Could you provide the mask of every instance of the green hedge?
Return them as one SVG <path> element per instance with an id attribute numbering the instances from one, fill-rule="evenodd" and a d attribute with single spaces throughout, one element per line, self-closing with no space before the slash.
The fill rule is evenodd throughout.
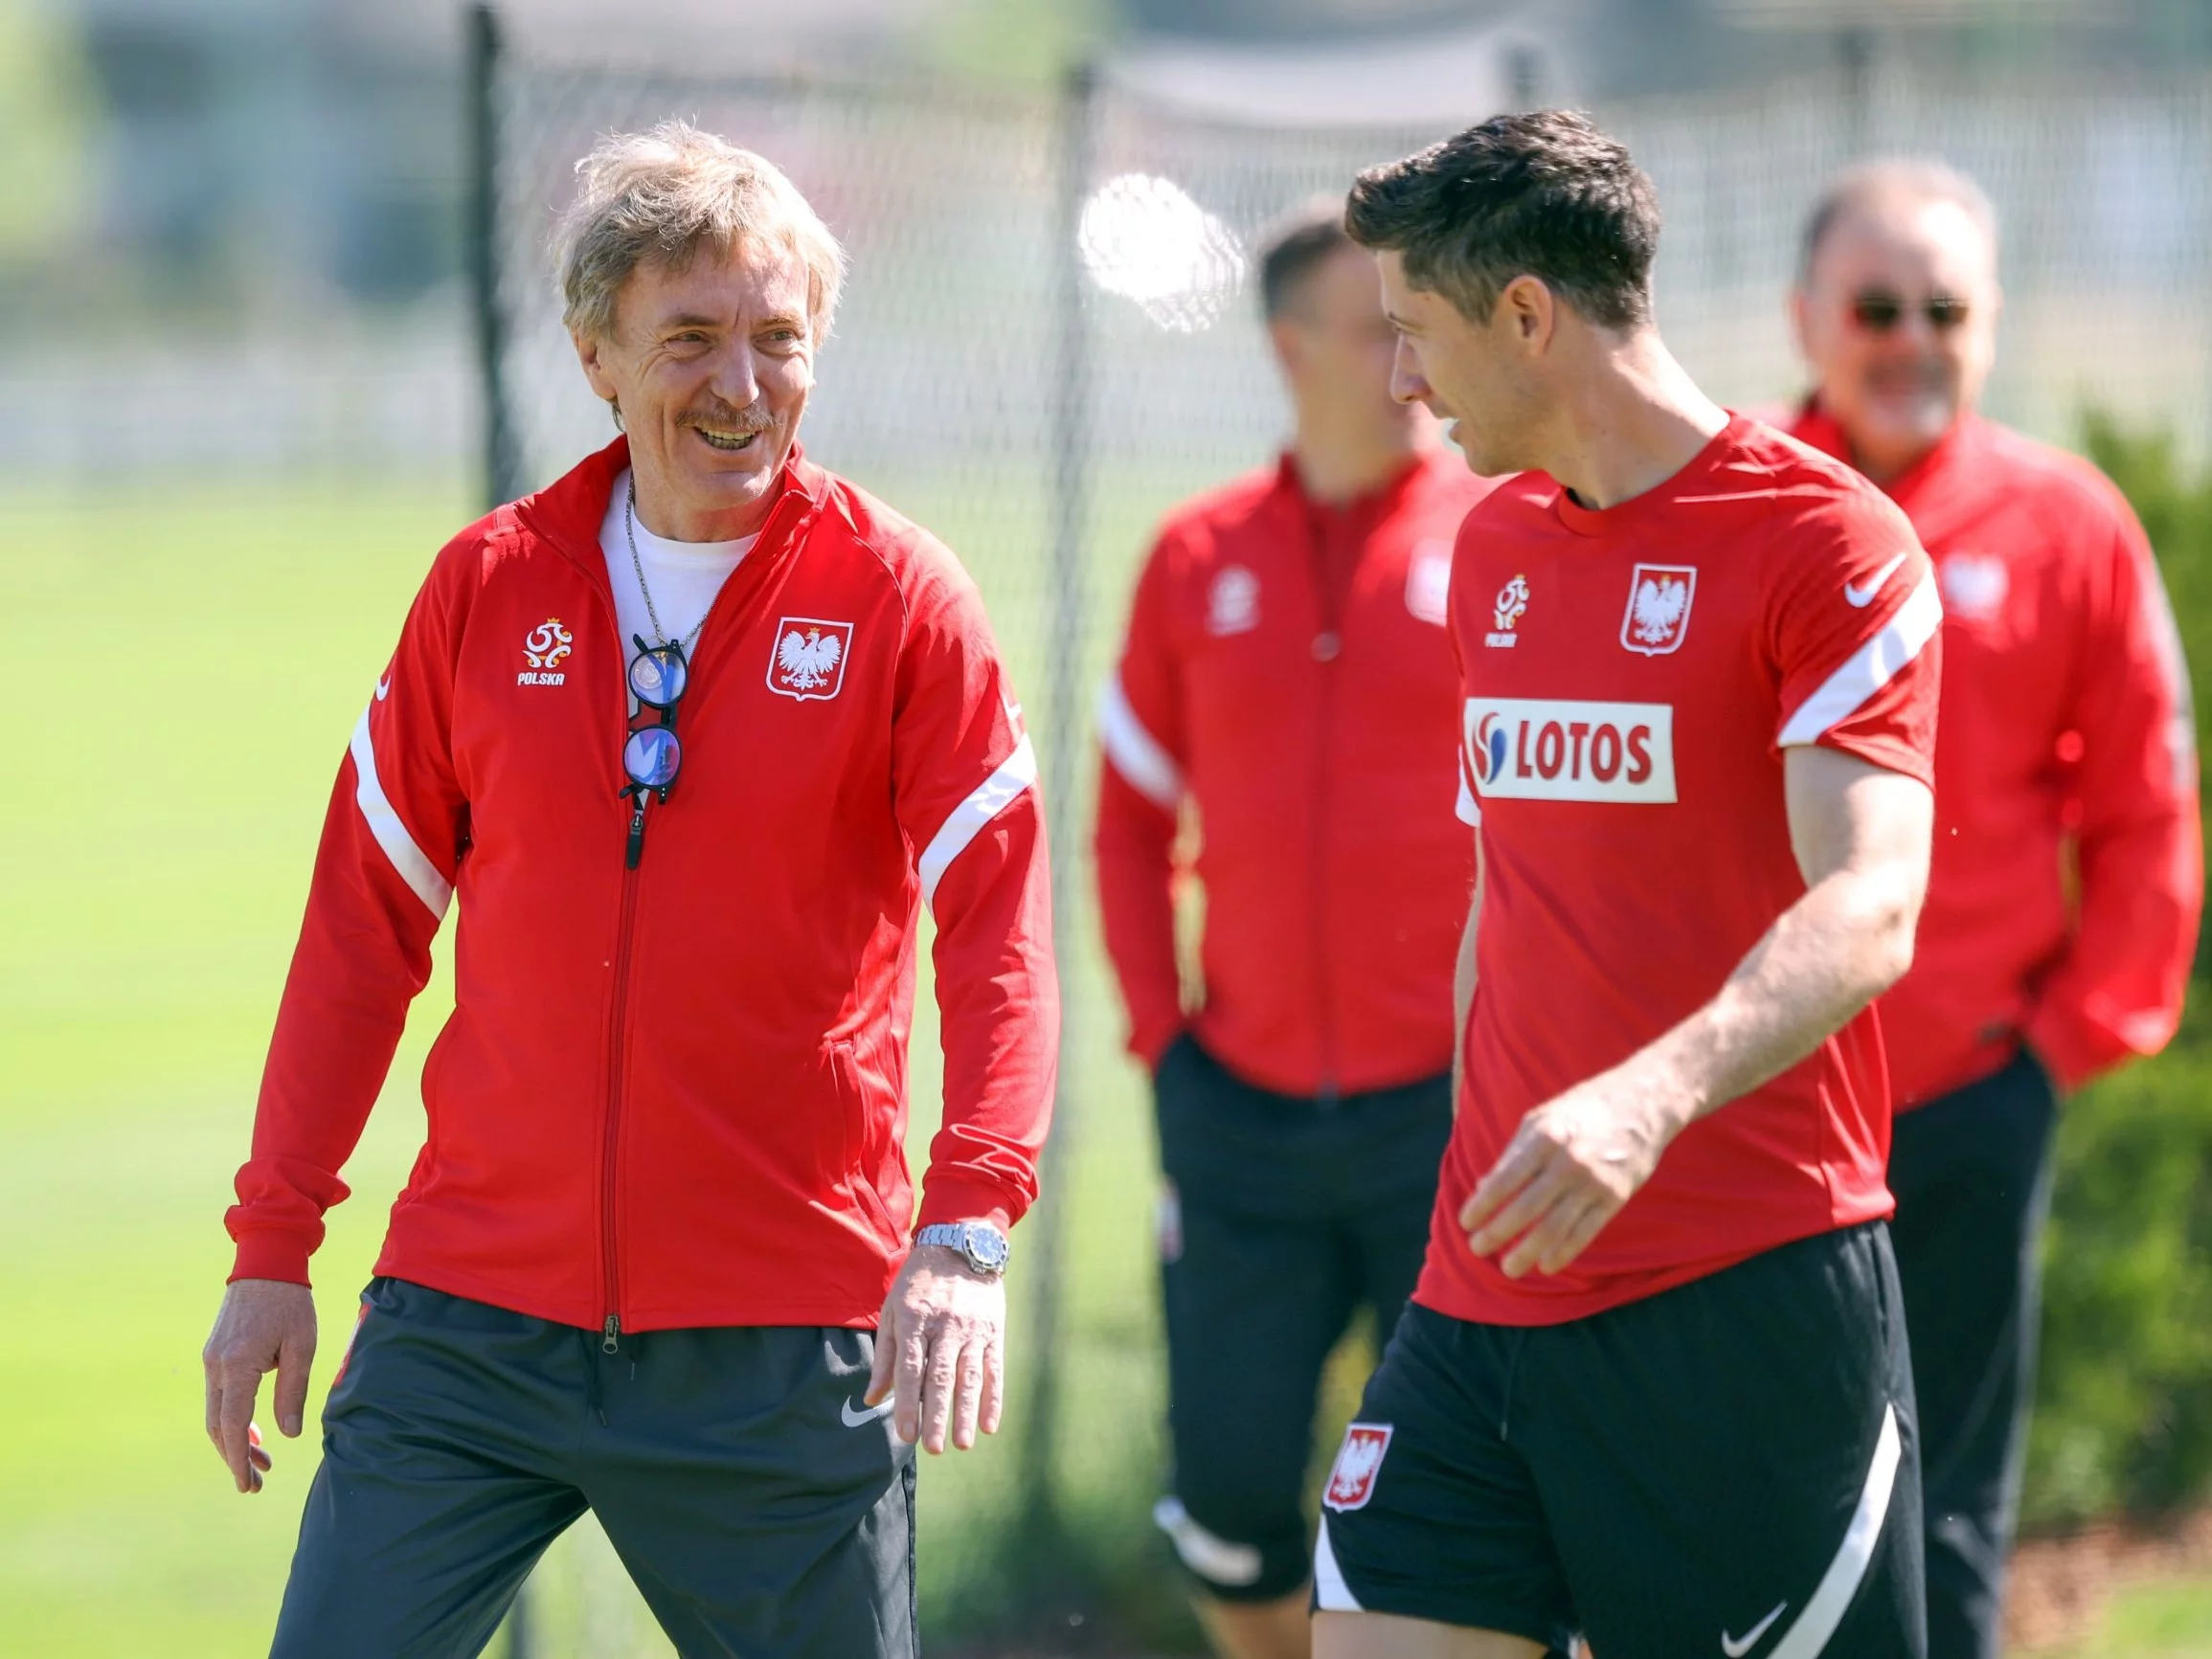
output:
<path id="1" fill-rule="evenodd" d="M 2029 1528 L 2048 1529 L 2120 1511 L 2154 1514 L 2212 1497 L 2212 964 L 2201 945 L 2182 1030 L 2170 1051 L 2090 1088 L 2067 1107 L 2060 1130 L 2052 1223 L 2047 1240 L 2043 1362 L 2022 1510 Z M 2128 493 L 2157 549 L 2189 661 L 2197 707 L 2205 707 L 2212 685 L 2212 473 L 2189 477 L 2167 437 L 2131 433 L 2094 415 L 2086 423 L 2086 450 Z"/>

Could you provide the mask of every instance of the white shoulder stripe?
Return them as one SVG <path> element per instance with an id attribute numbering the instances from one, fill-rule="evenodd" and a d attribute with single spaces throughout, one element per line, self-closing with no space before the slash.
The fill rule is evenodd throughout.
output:
<path id="1" fill-rule="evenodd" d="M 1885 1419 L 1862 1493 L 1838 1553 L 1795 1620 L 1773 1648 L 1768 1659 L 1817 1659 L 1843 1619 L 1872 1560 L 1884 1526 L 1901 1459 L 1901 1437 L 1894 1404 L 1885 1404 Z"/>
<path id="2" fill-rule="evenodd" d="M 1130 706 L 1117 672 L 1102 688 L 1096 714 L 1100 745 L 1111 766 L 1140 794 L 1171 814 L 1178 809 L 1185 790 L 1182 774 L 1172 756 L 1145 728 Z"/>
<path id="3" fill-rule="evenodd" d="M 993 818 L 1037 780 L 1037 764 L 1030 739 L 1025 734 L 1008 757 L 976 790 L 955 807 L 916 862 L 924 900 L 934 908 L 935 893 L 945 869 Z"/>
<path id="4" fill-rule="evenodd" d="M 1885 626 L 1807 697 L 1782 729 L 1776 743 L 1781 747 L 1810 745 L 1855 713 L 1911 661 L 1936 633 L 1942 621 L 1942 610 L 1932 571 L 1924 573 L 1920 582 Z"/>
<path id="5" fill-rule="evenodd" d="M 381 787 L 371 736 L 369 710 L 364 708 L 350 746 L 357 773 L 356 802 L 372 836 L 402 879 L 437 919 L 442 919 L 452 897 L 452 887 L 416 842 Z"/>

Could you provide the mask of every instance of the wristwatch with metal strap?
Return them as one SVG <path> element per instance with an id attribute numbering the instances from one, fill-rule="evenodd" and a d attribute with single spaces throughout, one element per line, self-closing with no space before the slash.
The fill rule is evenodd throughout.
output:
<path id="1" fill-rule="evenodd" d="M 988 1278 L 998 1278 L 1004 1274 L 1010 1255 L 1010 1244 L 1004 1233 L 989 1222 L 971 1221 L 955 1223 L 936 1223 L 920 1227 L 914 1236 L 915 1244 L 947 1247 L 960 1254 L 974 1272 Z"/>

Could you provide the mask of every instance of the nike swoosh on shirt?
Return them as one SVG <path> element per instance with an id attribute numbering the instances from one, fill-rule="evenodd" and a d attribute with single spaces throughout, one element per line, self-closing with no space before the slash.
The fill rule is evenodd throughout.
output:
<path id="1" fill-rule="evenodd" d="M 1857 608 L 1863 608 L 1870 603 L 1888 579 L 1902 565 L 1909 555 L 1908 551 L 1901 551 L 1880 569 L 1862 589 L 1847 582 L 1844 587 L 1844 596 L 1849 604 Z"/>
<path id="2" fill-rule="evenodd" d="M 883 1417 L 893 1410 L 896 1401 L 894 1397 L 874 1407 L 856 1411 L 854 1402 L 848 1400 L 841 1405 L 842 1422 L 848 1427 L 858 1427 Z"/>
<path id="3" fill-rule="evenodd" d="M 378 679 L 375 688 L 375 699 L 380 702 L 386 700 L 389 690 L 389 676 Z"/>
<path id="4" fill-rule="evenodd" d="M 1779 1603 L 1743 1637 L 1734 1639 L 1724 1630 L 1721 1639 L 1721 1647 L 1727 1659 L 1743 1659 L 1780 1617 L 1789 1605 L 1786 1601 Z"/>

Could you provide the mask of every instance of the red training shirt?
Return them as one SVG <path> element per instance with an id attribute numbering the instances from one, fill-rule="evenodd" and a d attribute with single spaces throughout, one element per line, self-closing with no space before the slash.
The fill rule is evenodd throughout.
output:
<path id="1" fill-rule="evenodd" d="M 2204 891 L 2196 754 L 2185 664 L 2156 565 L 2143 529 L 2118 490 L 2089 463 L 1969 415 L 1924 459 L 1884 486 L 1912 520 L 1937 568 L 1946 612 L 1935 849 L 1913 970 L 1881 1002 L 1884 1030 L 1899 1109 L 1920 1105 L 2000 1068 L 2025 1042 L 2062 1087 L 2072 1087 L 2130 1057 L 2157 1052 L 2178 1028 Z M 1796 417 L 1794 435 L 1834 456 L 1848 455 L 1841 427 L 1812 406 Z M 2069 839 L 2079 882 L 2069 901 L 2064 865 Z"/>
<path id="2" fill-rule="evenodd" d="M 1478 821 L 1483 862 L 1476 998 L 1466 1039 L 1464 1092 L 1443 1172 L 1418 1302 L 1461 1319 L 1531 1326 L 1579 1318 L 1707 1274 L 1790 1241 L 1885 1216 L 1889 1110 L 1881 1038 L 1869 1009 L 1795 1067 L 1683 1130 L 1648 1181 L 1567 1270 L 1513 1280 L 1470 1249 L 1456 1214 L 1532 1109 L 1624 1059 L 1704 1005 L 1805 886 L 1793 853 L 1785 806 L 1782 749 L 1819 742 L 1927 782 L 1932 775 L 1940 611 L 1932 571 L 1902 512 L 1848 468 L 1738 415 L 1686 467 L 1656 488 L 1603 512 L 1581 508 L 1543 474 L 1510 481 L 1471 515 L 1458 541 L 1452 585 L 1452 637 L 1463 669 L 1463 814 Z"/>
<path id="3" fill-rule="evenodd" d="M 1190 502 L 1167 521 L 1139 580 L 1120 662 L 1100 705 L 1101 771 L 1095 854 L 1105 935 L 1130 1014 L 1130 1049 L 1152 1065 L 1187 1021 L 1212 1056 L 1252 1084 L 1300 1096 L 1396 1086 L 1448 1069 L 1452 1046 L 1451 972 L 1474 876 L 1472 843 L 1452 814 L 1453 779 L 1442 763 L 1456 731 L 1456 682 L 1444 628 L 1453 540 L 1466 512 L 1491 486 L 1447 451 L 1418 458 L 1385 488 L 1338 508 L 1309 499 L 1290 457 Z M 1186 1018 L 1179 982 L 1171 892 L 1178 814 L 1186 795 L 1196 801 L 1204 838 L 1196 866 L 1206 893 L 1203 1001 Z"/>

